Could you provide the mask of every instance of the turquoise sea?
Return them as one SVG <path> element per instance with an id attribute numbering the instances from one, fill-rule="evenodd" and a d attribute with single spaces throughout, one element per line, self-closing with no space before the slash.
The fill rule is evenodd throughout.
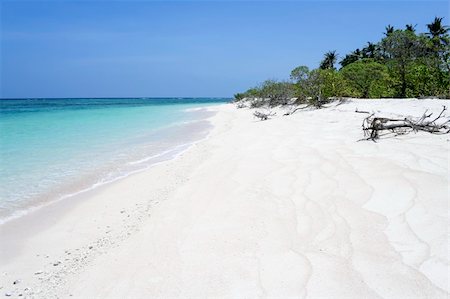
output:
<path id="1" fill-rule="evenodd" d="M 0 99 L 0 223 L 46 203 L 70 196 L 120 178 L 149 167 L 158 162 L 172 158 L 196 141 L 206 137 L 210 128 L 207 118 L 213 114 L 204 107 L 225 103 L 229 99 L 219 98 L 115 98 L 111 99 Z"/>

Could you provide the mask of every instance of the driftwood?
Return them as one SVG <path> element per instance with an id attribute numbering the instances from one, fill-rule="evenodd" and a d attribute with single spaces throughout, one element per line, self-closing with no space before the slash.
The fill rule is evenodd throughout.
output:
<path id="1" fill-rule="evenodd" d="M 246 103 L 240 102 L 239 101 L 236 105 L 237 110 L 238 109 L 241 109 L 247 107 L 245 104 Z"/>
<path id="2" fill-rule="evenodd" d="M 256 111 L 253 113 L 254 117 L 258 118 L 262 121 L 267 120 L 271 117 L 277 114 L 275 112 L 271 112 L 265 113 L 258 111 Z"/>
<path id="3" fill-rule="evenodd" d="M 401 118 L 394 118 L 378 117 L 373 113 L 364 119 L 362 126 L 364 132 L 365 140 L 370 140 L 374 141 L 387 134 L 404 135 L 413 132 L 424 131 L 433 134 L 445 134 L 450 133 L 450 119 L 443 122 L 436 122 L 443 118 L 443 113 L 448 109 L 444 105 L 443 108 L 437 117 L 431 119 L 432 113 L 426 113 L 429 111 L 425 111 L 421 118 L 415 119 L 409 117 Z M 369 113 L 366 111 L 360 111 L 356 110 L 357 113 Z"/>

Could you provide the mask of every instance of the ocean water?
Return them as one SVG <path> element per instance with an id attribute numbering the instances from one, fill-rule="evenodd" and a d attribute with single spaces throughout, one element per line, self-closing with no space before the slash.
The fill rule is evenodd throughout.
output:
<path id="1" fill-rule="evenodd" d="M 228 99 L 184 98 L 142 98 L 128 99 L 0 99 L 0 223 L 47 203 L 91 189 L 149 167 L 158 162 L 172 158 L 185 149 L 194 142 L 207 136 L 211 124 L 206 120 L 213 114 L 204 107 L 225 103 Z"/>

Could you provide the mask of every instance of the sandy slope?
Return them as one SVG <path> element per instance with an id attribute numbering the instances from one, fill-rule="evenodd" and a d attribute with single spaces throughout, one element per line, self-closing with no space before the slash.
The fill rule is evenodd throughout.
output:
<path id="1" fill-rule="evenodd" d="M 261 123 L 251 118 L 251 111 L 223 105 L 213 120 L 215 127 L 209 139 L 196 145 L 177 159 L 110 185 L 73 203 L 61 203 L 1 227 L 2 251 L 0 256 L 1 292 L 31 294 L 36 297 L 179 298 L 447 298 L 449 294 L 449 143 L 450 135 L 434 136 L 422 133 L 382 140 L 378 143 L 357 141 L 362 135 L 360 124 L 365 115 L 354 113 L 355 108 L 420 116 L 426 107 L 438 112 L 442 104 L 450 106 L 449 102 L 433 100 L 393 100 L 371 101 L 356 100 L 350 103 L 317 111 L 305 111 Z M 14 279 L 21 279 L 20 283 L 12 285 Z"/>

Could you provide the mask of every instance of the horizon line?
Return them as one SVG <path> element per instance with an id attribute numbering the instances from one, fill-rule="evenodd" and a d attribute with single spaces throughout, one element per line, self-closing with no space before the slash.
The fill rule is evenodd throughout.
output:
<path id="1" fill-rule="evenodd" d="M 42 99 L 231 99 L 234 97 L 211 97 L 203 96 L 201 97 L 16 97 L 5 97 L 7 98 L 0 97 L 0 100 L 30 100 L 37 99 L 35 100 Z"/>

